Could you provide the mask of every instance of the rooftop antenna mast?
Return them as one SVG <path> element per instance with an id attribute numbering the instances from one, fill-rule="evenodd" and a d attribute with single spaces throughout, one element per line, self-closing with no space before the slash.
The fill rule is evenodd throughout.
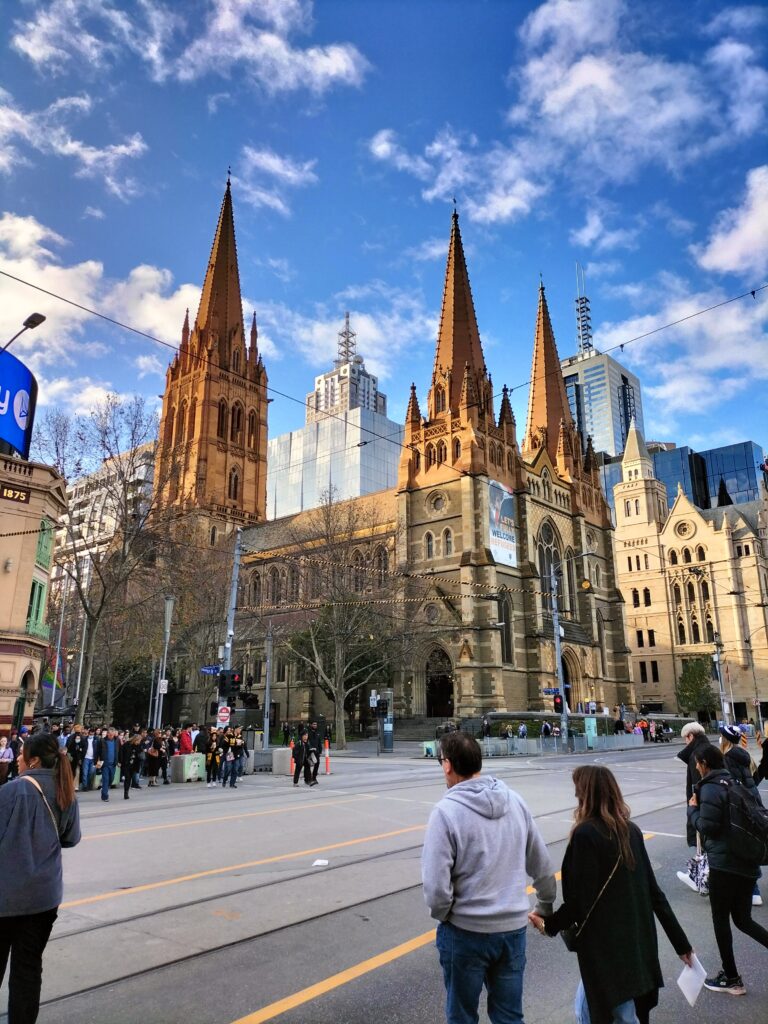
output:
<path id="1" fill-rule="evenodd" d="M 593 353 L 593 347 L 590 302 L 585 293 L 585 277 L 583 268 L 577 260 L 576 269 L 577 297 L 575 301 L 576 309 L 578 351 L 580 355 L 588 356 Z"/>
<path id="2" fill-rule="evenodd" d="M 356 333 L 350 329 L 350 314 L 346 311 L 344 329 L 338 333 L 338 357 L 336 363 L 339 366 L 352 361 L 356 353 Z"/>

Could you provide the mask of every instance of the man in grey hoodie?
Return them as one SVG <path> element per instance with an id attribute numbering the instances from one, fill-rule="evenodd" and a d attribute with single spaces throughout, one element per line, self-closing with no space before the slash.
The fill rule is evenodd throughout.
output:
<path id="1" fill-rule="evenodd" d="M 523 1022 L 522 1000 L 527 922 L 530 908 L 526 882 L 532 878 L 537 895 L 536 912 L 548 917 L 556 895 L 556 883 L 549 853 L 529 810 L 520 796 L 492 776 L 481 777 L 482 752 L 475 738 L 458 731 L 441 739 L 439 757 L 448 791 L 432 811 L 428 824 L 422 856 L 424 896 L 432 917 L 438 920 L 437 945 L 447 994 L 446 1007 L 447 1024 L 474 1024 L 478 1019 L 478 1005 L 484 984 L 488 994 L 487 1012 L 492 1024 Z"/>

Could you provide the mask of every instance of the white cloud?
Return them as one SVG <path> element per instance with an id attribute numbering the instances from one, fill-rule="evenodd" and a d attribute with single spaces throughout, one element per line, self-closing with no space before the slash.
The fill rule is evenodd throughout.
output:
<path id="1" fill-rule="evenodd" d="M 594 261 L 588 262 L 584 268 L 584 272 L 587 280 L 592 279 L 611 276 L 622 270 L 622 264 L 615 260 L 607 260 L 605 261 Z"/>
<path id="2" fill-rule="evenodd" d="M 382 162 L 389 164 L 398 170 L 414 174 L 416 177 L 425 178 L 431 176 L 432 166 L 423 158 L 419 156 L 412 156 L 405 151 L 397 139 L 396 133 L 390 129 L 380 129 L 369 141 L 368 145 L 369 151 L 374 158 Z"/>
<path id="3" fill-rule="evenodd" d="M 569 235 L 569 239 L 572 245 L 582 247 L 591 248 L 598 252 L 603 252 L 619 248 L 629 249 L 636 248 L 636 240 L 639 233 L 639 228 L 618 228 L 611 230 L 605 227 L 603 216 L 597 209 L 590 209 L 587 213 L 586 221 L 582 228 L 572 230 Z"/>
<path id="4" fill-rule="evenodd" d="M 752 274 L 762 276 L 768 271 L 768 164 L 752 169 L 747 176 L 745 196 L 741 206 L 722 212 L 716 221 L 705 246 L 691 246 L 691 251 L 701 268 L 722 273 Z"/>
<path id="5" fill-rule="evenodd" d="M 284 283 L 290 282 L 295 276 L 295 272 L 289 260 L 285 258 L 268 258 L 263 262 L 272 272 L 278 280 Z"/>
<path id="6" fill-rule="evenodd" d="M 138 371 L 138 378 L 141 379 L 149 375 L 154 375 L 165 376 L 165 366 L 161 361 L 158 356 L 151 354 L 139 355 L 133 363 Z"/>
<path id="7" fill-rule="evenodd" d="M 121 142 L 98 147 L 73 137 L 68 122 L 78 115 L 87 115 L 93 110 L 93 102 L 88 95 L 62 97 L 43 110 L 27 113 L 16 105 L 11 95 L 0 88 L 0 172 L 10 173 L 17 165 L 26 161 L 27 157 L 19 151 L 18 146 L 46 155 L 53 155 L 74 160 L 78 177 L 101 178 L 107 189 L 120 199 L 128 199 L 139 191 L 136 181 L 122 174 L 122 166 L 125 161 L 138 158 L 148 150 L 141 135 L 136 133 Z"/>
<path id="8" fill-rule="evenodd" d="M 230 92 L 220 92 L 209 95 L 206 102 L 208 113 L 212 115 L 216 113 L 222 103 L 230 102 L 232 98 Z"/>
<path id="9" fill-rule="evenodd" d="M 447 243 L 445 238 L 432 238 L 424 241 L 418 245 L 405 250 L 404 255 L 406 258 L 417 262 L 424 262 L 436 260 L 444 260 L 447 256 Z"/>
<path id="10" fill-rule="evenodd" d="M 54 406 L 74 415 L 88 415 L 99 405 L 103 404 L 109 395 L 114 394 L 115 390 L 109 381 L 96 379 L 89 376 L 48 378 L 41 374 L 38 379 L 39 391 L 38 403 L 41 407 Z"/>
<path id="11" fill-rule="evenodd" d="M 287 194 L 289 190 L 300 188 L 316 183 L 318 179 L 314 169 L 316 160 L 298 162 L 287 156 L 282 156 L 267 148 L 257 149 L 250 146 L 243 146 L 239 165 L 240 175 L 233 180 L 245 201 L 256 207 L 265 206 L 285 216 L 290 215 L 290 207 Z"/>
<path id="12" fill-rule="evenodd" d="M 95 207 L 88 205 L 85 209 L 83 215 L 84 218 L 90 218 L 100 220 L 105 218 L 105 214 L 101 208 Z"/>
<path id="13" fill-rule="evenodd" d="M 738 6 L 728 7 L 719 12 L 705 27 L 705 33 L 715 37 L 720 37 L 727 33 L 739 34 L 744 33 L 750 33 L 765 26 L 768 21 L 768 11 L 763 7 L 755 5 Z"/>
<path id="14" fill-rule="evenodd" d="M 691 291 L 687 281 L 662 272 L 652 281 L 632 283 L 623 287 L 633 289 L 635 304 L 654 311 L 635 316 L 620 322 L 599 324 L 594 333 L 595 346 L 603 352 L 625 344 L 624 350 L 613 351 L 617 359 L 638 370 L 643 379 L 643 393 L 667 416 L 706 414 L 737 394 L 760 387 L 759 381 L 768 381 L 768 364 L 765 359 L 768 342 L 768 296 L 759 293 L 754 301 L 751 297 L 696 316 L 691 316 L 728 298 L 720 289 Z M 686 320 L 637 342 L 631 339 L 681 320 Z"/>
<path id="15" fill-rule="evenodd" d="M 15 20 L 11 45 L 43 74 L 54 75 L 75 66 L 79 73 L 100 74 L 112 68 L 129 53 L 144 62 L 152 79 L 158 82 L 171 78 L 187 82 L 210 75 L 243 76 L 268 94 L 304 89 L 319 96 L 335 85 L 360 86 L 370 65 L 357 48 L 348 42 L 306 47 L 294 45 L 290 37 L 312 30 L 312 0 L 188 0 L 185 4 L 156 0 L 136 0 L 129 13 L 117 10 L 105 0 L 54 0 L 49 5 L 35 7 L 31 18 Z"/>

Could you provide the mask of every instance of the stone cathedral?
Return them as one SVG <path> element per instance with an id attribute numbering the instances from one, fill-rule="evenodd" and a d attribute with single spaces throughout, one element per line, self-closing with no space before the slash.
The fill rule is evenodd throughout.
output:
<path id="1" fill-rule="evenodd" d="M 369 524 L 350 560 L 360 571 L 360 596 L 375 589 L 376 572 L 403 579 L 407 612 L 419 625 L 419 642 L 392 678 L 399 715 L 440 717 L 476 715 L 489 711 L 550 709 L 557 679 L 552 618 L 552 569 L 557 580 L 562 643 L 562 677 L 571 709 L 594 700 L 600 707 L 634 703 L 625 638 L 623 602 L 617 586 L 610 515 L 601 489 L 591 441 L 583 446 L 570 413 L 543 285 L 539 287 L 527 421 L 521 445 L 506 385 L 497 396 L 485 363 L 456 212 L 452 216 L 442 306 L 433 370 L 423 412 L 412 384 L 396 488 L 356 499 Z M 255 314 L 248 347 L 245 341 L 231 191 L 228 181 L 194 325 L 185 320 L 180 350 L 168 369 L 156 466 L 160 505 L 202 515 L 214 544 L 217 532 L 242 524 L 245 554 L 241 571 L 242 619 L 253 633 L 253 623 L 290 621 L 302 603 L 322 595 L 312 593 L 311 569 L 302 577 L 301 559 L 309 548 L 322 557 L 319 539 L 310 537 L 311 512 L 266 522 L 267 374 L 258 350 Z M 329 712 L 326 699 L 297 666 L 279 657 L 273 676 L 272 698 L 286 717 Z M 260 680 L 259 667 L 250 663 L 249 670 Z"/>

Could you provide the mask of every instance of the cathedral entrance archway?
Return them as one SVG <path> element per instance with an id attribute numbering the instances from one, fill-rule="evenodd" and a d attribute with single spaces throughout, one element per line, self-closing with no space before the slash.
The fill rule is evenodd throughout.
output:
<path id="1" fill-rule="evenodd" d="M 436 647 L 430 653 L 427 659 L 425 674 L 426 712 L 427 717 L 447 718 L 452 717 L 454 709 L 454 697 L 453 688 L 452 665 L 449 657 L 443 649 Z"/>
<path id="2" fill-rule="evenodd" d="M 566 701 L 571 712 L 576 712 L 578 705 L 586 699 L 583 692 L 583 681 L 578 660 L 570 651 L 566 650 L 562 654 L 561 660 L 563 684 Z"/>

